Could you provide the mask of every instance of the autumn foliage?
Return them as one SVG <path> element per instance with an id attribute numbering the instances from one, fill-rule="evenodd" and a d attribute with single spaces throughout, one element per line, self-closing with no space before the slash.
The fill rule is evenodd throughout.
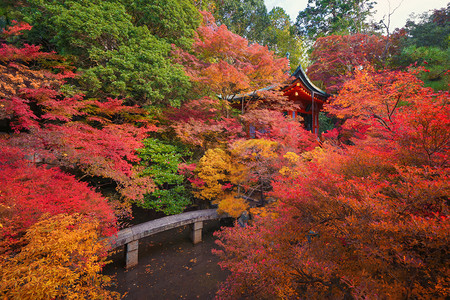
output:
<path id="1" fill-rule="evenodd" d="M 66 96 L 61 89 L 65 79 L 77 76 L 65 64 L 63 59 L 52 53 L 41 52 L 38 46 L 25 45 L 21 48 L 6 44 L 1 44 L 0 49 L 2 56 L 0 63 L 2 70 L 2 91 L 0 95 L 0 118 L 3 125 L 2 130 L 13 133 L 3 139 L 4 143 L 22 149 L 37 162 L 61 167 L 74 174 L 82 173 L 86 176 L 102 178 L 115 185 L 125 198 L 132 200 L 140 199 L 145 192 L 154 188 L 152 181 L 139 176 L 139 171 L 133 166 L 139 159 L 135 150 L 142 145 L 140 141 L 145 137 L 147 132 L 156 130 L 154 126 L 148 124 L 143 110 L 135 106 L 125 106 L 122 100 L 108 98 L 103 101 L 92 99 L 84 99 L 82 94 Z"/>
<path id="2" fill-rule="evenodd" d="M 174 54 L 178 62 L 182 63 L 188 75 L 196 85 L 195 94 L 204 97 L 186 102 L 182 107 L 169 109 L 167 116 L 169 127 L 181 141 L 202 150 L 204 154 L 194 170 L 189 173 L 194 195 L 200 199 L 208 200 L 219 205 L 219 210 L 237 217 L 248 208 L 248 200 L 253 201 L 264 202 L 264 194 L 271 189 L 270 178 L 281 166 L 277 159 L 288 151 L 309 149 L 316 144 L 315 138 L 304 130 L 298 122 L 286 120 L 281 112 L 291 108 L 296 111 L 296 106 L 278 91 L 258 91 L 258 96 L 242 105 L 245 114 L 239 116 L 230 105 L 237 96 L 256 91 L 271 85 L 275 86 L 285 82 L 288 78 L 287 73 L 287 59 L 278 58 L 265 47 L 257 44 L 249 44 L 247 40 L 229 31 L 224 25 L 218 26 L 208 13 L 204 13 L 204 23 L 198 30 L 198 35 L 190 53 L 174 48 Z M 250 127 L 256 128 L 257 134 L 250 134 Z M 259 139 L 244 141 L 249 137 Z"/>
<path id="3" fill-rule="evenodd" d="M 336 127 L 319 137 L 304 129 L 300 122 L 285 117 L 282 112 L 299 110 L 299 106 L 279 91 L 288 80 L 288 60 L 276 56 L 267 48 L 233 33 L 224 25 L 218 25 L 210 13 L 202 11 L 203 21 L 194 36 L 193 30 L 200 22 L 194 14 L 174 31 L 163 20 L 146 21 L 160 4 L 119 3 L 58 5 L 36 1 L 22 13 L 41 9 L 43 14 L 28 15 L 30 21 L 52 16 L 51 23 L 36 25 L 55 31 L 48 46 L 66 50 L 85 71 L 81 74 L 62 56 L 25 43 L 22 34 L 32 28 L 28 23 L 16 22 L 1 33 L 0 54 L 0 298 L 79 299 L 111 299 L 119 296 L 108 291 L 109 277 L 98 274 L 106 261 L 107 239 L 116 229 L 116 216 L 126 214 L 132 202 L 167 214 L 180 213 L 194 200 L 199 207 L 216 205 L 219 212 L 240 220 L 239 226 L 225 228 L 217 234 L 221 266 L 232 273 L 218 291 L 218 299 L 444 299 L 450 294 L 449 230 L 449 164 L 450 128 L 449 93 L 427 89 L 417 77 L 419 67 L 414 71 L 386 70 L 394 55 L 399 54 L 402 31 L 388 37 L 367 34 L 335 35 L 320 38 L 315 42 L 308 71 L 310 78 L 335 93 L 324 106 L 325 111 L 336 119 Z M 101 7 L 113 10 L 122 27 L 110 27 L 109 14 L 100 22 L 89 23 L 92 32 L 86 34 L 77 22 L 86 13 L 96 15 Z M 147 103 L 146 110 L 130 103 Z M 248 225 L 240 217 L 249 215 Z M 177 43 L 171 49 L 165 41 Z M 88 97 L 79 91 L 83 85 Z M 150 121 L 150 113 L 159 121 Z M 166 17 L 176 10 L 165 11 Z"/>
<path id="4" fill-rule="evenodd" d="M 297 154 L 294 153 L 314 149 L 318 144 L 313 134 L 303 129 L 299 123 L 292 120 L 287 120 L 280 112 L 264 110 L 256 110 L 242 116 L 247 121 L 259 128 L 254 139 L 239 139 L 229 140 L 228 145 L 207 150 L 205 154 L 200 160 L 193 172 L 194 176 L 190 179 L 196 196 L 202 199 L 209 200 L 219 204 L 219 211 L 237 217 L 251 206 L 262 205 L 268 202 L 267 195 L 272 189 L 272 180 L 277 173 L 290 164 Z"/>
<path id="5" fill-rule="evenodd" d="M 372 66 L 380 69 L 386 67 L 391 57 L 399 52 L 399 44 L 402 33 L 397 33 L 390 37 L 374 35 L 370 35 L 358 33 L 350 35 L 332 35 L 318 38 L 315 42 L 311 56 L 312 64 L 308 69 L 308 74 L 312 81 L 319 81 L 326 87 L 329 92 L 337 92 L 347 80 L 352 79 L 356 69 Z"/>
<path id="6" fill-rule="evenodd" d="M 219 99 L 214 99 L 210 97 L 203 97 L 199 99 L 188 101 L 179 108 L 172 108 L 168 111 L 166 116 L 169 120 L 171 128 L 179 139 L 184 143 L 194 147 L 198 147 L 204 150 L 226 144 L 228 141 L 245 136 L 241 123 L 235 118 L 225 116 L 229 107 L 228 103 L 220 103 Z"/>
<path id="7" fill-rule="evenodd" d="M 188 76 L 195 82 L 200 93 L 220 95 L 221 99 L 230 99 L 236 94 L 254 91 L 267 86 L 283 82 L 287 79 L 288 61 L 284 58 L 277 58 L 268 48 L 255 43 L 251 44 L 244 38 L 229 31 L 225 25 L 218 26 L 210 13 L 202 12 L 204 19 L 203 24 L 197 31 L 198 35 L 191 50 L 192 54 L 177 49 L 173 50 L 179 61 L 184 67 Z"/>
<path id="8" fill-rule="evenodd" d="M 179 108 L 171 108 L 166 115 L 168 127 L 182 142 L 195 147 L 204 153 L 195 169 L 189 172 L 189 180 L 193 189 L 193 193 L 197 198 L 211 201 L 219 206 L 219 210 L 237 217 L 249 207 L 248 199 L 264 199 L 264 193 L 271 189 L 269 180 L 276 169 L 275 159 L 267 160 L 266 155 L 278 158 L 278 140 L 283 140 L 282 152 L 290 148 L 310 147 L 314 142 L 298 123 L 286 121 L 280 112 L 292 106 L 287 99 L 278 92 L 272 91 L 259 91 L 258 96 L 266 100 L 260 101 L 254 99 L 243 104 L 246 114 L 239 116 L 230 104 L 237 96 L 256 91 L 271 85 L 277 85 L 285 82 L 288 78 L 286 73 L 288 66 L 286 59 L 277 57 L 265 47 L 255 43 L 250 45 L 247 40 L 229 31 L 225 25 L 218 26 L 210 14 L 203 12 L 204 21 L 197 31 L 198 35 L 190 52 L 174 48 L 174 57 L 184 66 L 186 73 L 195 84 L 194 95 L 203 97 L 188 101 Z M 247 141 L 250 126 L 257 126 L 260 139 Z"/>
<path id="9" fill-rule="evenodd" d="M 101 226 L 100 220 L 76 214 L 60 214 L 41 220 L 28 229 L 24 239 L 25 245 L 18 254 L 13 257 L 0 257 L 0 296 L 7 299 L 121 299 L 117 293 L 106 289 L 110 284 L 110 278 L 100 274 L 101 269 L 105 263 L 106 240 L 99 241 L 101 235 L 99 230 Z"/>
<path id="10" fill-rule="evenodd" d="M 53 299 L 57 298 L 96 299 L 117 298 L 117 294 L 104 290 L 110 278 L 98 274 L 104 264 L 107 247 L 104 237 L 111 236 L 116 230 L 116 214 L 122 213 L 124 207 L 129 207 L 130 201 L 141 199 L 146 192 L 153 190 L 154 184 L 150 178 L 141 177 L 136 149 L 142 146 L 141 140 L 156 127 L 148 123 L 145 111 L 136 106 L 125 106 L 122 100 L 108 98 L 104 100 L 88 99 L 64 86 L 66 81 L 77 76 L 65 60 L 56 54 L 41 51 L 39 46 L 31 45 L 16 46 L 3 42 L 0 46 L 0 210 L 0 296 L 10 299 Z M 106 184 L 120 191 L 122 199 L 114 204 L 116 211 L 104 196 L 92 189 L 97 184 Z M 26 23 L 19 23 L 3 32 L 6 37 L 17 35 L 31 28 Z"/>
<path id="11" fill-rule="evenodd" d="M 363 141 L 365 137 L 376 140 L 375 146 L 392 155 L 405 164 L 419 165 L 445 166 L 448 162 L 449 122 L 448 92 L 435 93 L 432 89 L 423 87 L 422 82 L 411 73 L 394 71 L 377 72 L 370 69 L 357 72 L 354 80 L 345 85 L 339 94 L 325 110 L 345 120 L 340 130 L 340 137 L 343 141 L 354 135 Z"/>
<path id="12" fill-rule="evenodd" d="M 435 92 L 422 86 L 413 74 L 390 71 L 377 72 L 369 68 L 356 73 L 355 79 L 347 82 L 336 98 L 328 105 L 327 110 L 342 119 L 343 126 L 325 135 L 322 147 L 309 150 L 298 156 L 287 156 L 291 164 L 286 164 L 272 180 L 272 196 L 278 200 L 270 214 L 255 217 L 251 226 L 228 228 L 219 233 L 221 250 L 216 251 L 222 259 L 221 265 L 232 273 L 217 295 L 221 299 L 253 297 L 261 299 L 324 298 L 342 299 L 357 298 L 378 298 L 401 299 L 409 298 L 444 299 L 449 292 L 449 230 L 448 199 L 450 190 L 448 169 L 449 125 L 448 94 Z"/>
<path id="13" fill-rule="evenodd" d="M 93 217 L 100 221 L 101 234 L 112 235 L 115 231 L 115 224 L 116 220 L 113 210 L 104 197 L 94 191 L 85 183 L 77 181 L 72 175 L 65 174 L 56 168 L 51 169 L 46 166 L 38 166 L 26 159 L 26 155 L 19 148 L 0 147 L 0 206 L 2 207 L 0 225 L 0 253 L 10 252 L 23 245 L 22 237 L 29 228 L 39 221 L 44 214 L 50 216 L 64 213 L 69 214 L 77 213 L 87 217 Z"/>

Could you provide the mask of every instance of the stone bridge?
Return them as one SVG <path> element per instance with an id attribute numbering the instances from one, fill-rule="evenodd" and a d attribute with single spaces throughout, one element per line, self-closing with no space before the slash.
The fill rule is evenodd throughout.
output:
<path id="1" fill-rule="evenodd" d="M 218 215 L 217 210 L 215 209 L 206 209 L 208 210 L 203 210 L 188 212 L 176 215 L 172 215 L 140 224 L 132 227 L 121 230 L 114 236 L 110 237 L 110 243 L 113 249 L 121 246 L 125 246 L 125 256 L 126 268 L 130 268 L 136 266 L 138 263 L 138 250 L 139 240 L 146 237 L 168 230 L 186 225 L 191 224 L 191 237 L 194 244 L 201 242 L 202 236 L 203 221 L 212 220 L 227 217 L 226 215 Z"/>

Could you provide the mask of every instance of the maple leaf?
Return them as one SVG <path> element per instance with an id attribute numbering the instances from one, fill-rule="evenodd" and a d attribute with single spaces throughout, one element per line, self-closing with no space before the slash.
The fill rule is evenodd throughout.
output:
<path id="1" fill-rule="evenodd" d="M 272 84 L 277 84 L 287 80 L 288 62 L 286 58 L 278 58 L 265 47 L 255 43 L 250 45 L 246 39 L 229 31 L 225 25 L 217 26 L 211 15 L 204 13 L 204 24 L 197 29 L 198 36 L 193 44 L 191 54 L 180 49 L 174 48 L 174 56 L 184 67 L 188 76 L 197 84 L 197 89 L 200 94 L 220 95 L 221 99 L 231 99 L 234 95 L 250 91 L 254 91 Z"/>
<path id="2" fill-rule="evenodd" d="M 444 298 L 450 289 L 443 283 L 448 281 L 448 254 L 450 220 L 448 204 L 449 188 L 448 156 L 449 134 L 448 92 L 437 93 L 423 87 L 422 83 L 411 73 L 392 71 L 379 72 L 369 69 L 356 72 L 354 80 L 347 81 L 338 95 L 326 108 L 343 118 L 343 126 L 330 134 L 321 147 L 309 148 L 303 153 L 285 152 L 265 168 L 261 168 L 272 159 L 270 153 L 250 147 L 237 149 L 246 159 L 243 170 L 247 172 L 258 170 L 257 175 L 272 175 L 266 178 L 271 187 L 269 195 L 277 200 L 268 213 L 257 213 L 249 225 L 227 228 L 218 233 L 220 250 L 215 251 L 221 258 L 220 265 L 232 273 L 218 291 L 218 298 L 231 299 L 238 297 L 275 298 L 324 298 L 331 294 L 338 299 L 373 297 L 391 297 Z M 247 169 L 260 158 L 264 157 L 259 168 Z M 260 122 L 270 124 L 270 118 L 265 117 Z M 272 167 L 279 172 L 266 172 Z M 283 149 L 281 138 L 279 148 Z"/>
<path id="3" fill-rule="evenodd" d="M 58 214 L 51 217 L 41 219 L 29 228 L 24 238 L 25 245 L 18 254 L 10 257 L 2 256 L 0 263 L 0 295 L 6 298 L 38 298 L 42 299 L 61 298 L 120 299 L 119 294 L 106 289 L 111 284 L 111 278 L 100 273 L 101 269 L 106 262 L 106 240 L 101 240 L 101 235 L 97 229 L 102 225 L 99 220 L 76 214 Z"/>
<path id="4" fill-rule="evenodd" d="M 56 168 L 51 169 L 46 166 L 37 166 L 29 160 L 29 154 L 25 155 L 22 149 L 2 145 L 0 153 L 0 204 L 8 208 L 1 216 L 2 224 L 0 252 L 15 250 L 21 242 L 20 238 L 28 228 L 37 222 L 43 214 L 53 215 L 64 213 L 78 213 L 88 216 L 94 216 L 100 220 L 103 234 L 111 235 L 115 230 L 116 219 L 112 209 L 109 205 L 106 198 L 95 192 L 85 183 L 77 181 L 74 176 L 68 175 Z M 72 188 L 67 189 L 68 185 Z"/>

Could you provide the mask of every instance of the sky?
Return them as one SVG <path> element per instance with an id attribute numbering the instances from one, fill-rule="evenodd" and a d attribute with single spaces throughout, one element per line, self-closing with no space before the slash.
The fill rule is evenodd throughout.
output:
<path id="1" fill-rule="evenodd" d="M 449 0 L 373 0 L 379 3 L 375 6 L 376 13 L 374 18 L 378 21 L 382 19 L 389 11 L 389 6 L 391 11 L 398 7 L 391 17 L 390 31 L 392 31 L 396 28 L 400 28 L 404 26 L 408 18 L 411 13 L 419 14 L 428 10 L 446 7 Z M 308 0 L 264 0 L 264 1 L 269 12 L 274 6 L 281 6 L 290 16 L 292 21 L 295 22 L 298 12 L 306 8 Z"/>

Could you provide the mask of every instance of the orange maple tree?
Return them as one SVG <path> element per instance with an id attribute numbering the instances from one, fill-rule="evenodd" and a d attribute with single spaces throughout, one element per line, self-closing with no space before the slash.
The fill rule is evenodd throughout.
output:
<path id="1" fill-rule="evenodd" d="M 101 269 L 106 262 L 107 240 L 100 240 L 101 235 L 100 231 L 101 225 L 99 220 L 76 214 L 69 215 L 65 214 L 59 214 L 52 217 L 44 216 L 44 218 L 29 228 L 23 239 L 25 245 L 18 254 L 12 257 L 0 256 L 0 297 L 8 299 L 120 299 L 120 295 L 107 289 L 111 279 L 107 276 L 100 274 Z"/>
<path id="2" fill-rule="evenodd" d="M 319 145 L 314 135 L 302 128 L 300 123 L 286 118 L 279 112 L 259 109 L 250 111 L 243 115 L 244 122 L 252 124 L 258 128 L 255 132 L 255 136 L 251 139 L 228 139 L 228 143 L 216 148 L 207 150 L 193 171 L 194 177 L 190 179 L 194 188 L 194 192 L 199 198 L 209 200 L 219 204 L 219 210 L 235 216 L 240 216 L 236 211 L 244 212 L 243 198 L 253 206 L 265 204 L 270 200 L 266 198 L 268 192 L 272 190 L 271 182 L 278 172 L 285 169 L 294 160 L 298 157 L 295 153 L 312 150 Z"/>
<path id="3" fill-rule="evenodd" d="M 198 147 L 204 151 L 211 148 L 226 144 L 228 141 L 245 136 L 242 126 L 238 119 L 231 117 L 226 117 L 226 110 L 221 104 L 219 100 L 211 97 L 203 97 L 199 99 L 188 101 L 179 108 L 170 108 L 167 112 L 165 117 L 168 119 L 169 127 L 173 130 L 175 134 L 182 142 L 191 146 Z"/>
<path id="4" fill-rule="evenodd" d="M 218 297 L 225 299 L 252 297 L 264 299 L 295 298 L 331 298 L 338 299 L 379 298 L 402 299 L 409 298 L 444 299 L 449 292 L 449 237 L 450 221 L 448 199 L 450 193 L 448 159 L 450 120 L 447 94 L 423 88 L 423 84 L 410 74 L 389 71 L 379 72 L 364 70 L 357 74 L 355 79 L 347 82 L 339 95 L 330 103 L 328 110 L 345 119 L 343 128 L 329 134 L 322 147 L 305 152 L 290 165 L 286 166 L 272 182 L 273 196 L 278 200 L 271 214 L 255 218 L 250 226 L 229 228 L 218 233 L 221 249 L 216 251 L 222 259 L 221 265 L 232 272 L 219 291 Z"/>
<path id="5" fill-rule="evenodd" d="M 286 73 L 289 69 L 287 58 L 278 58 L 267 48 L 256 43 L 251 44 L 244 38 L 229 31 L 225 25 L 218 26 L 209 12 L 202 12 L 204 19 L 203 24 L 197 31 L 198 35 L 190 53 L 175 48 L 174 52 L 190 77 L 197 85 L 198 92 L 214 96 L 219 95 L 221 99 L 231 100 L 235 95 L 256 90 L 285 81 L 288 77 Z"/>

